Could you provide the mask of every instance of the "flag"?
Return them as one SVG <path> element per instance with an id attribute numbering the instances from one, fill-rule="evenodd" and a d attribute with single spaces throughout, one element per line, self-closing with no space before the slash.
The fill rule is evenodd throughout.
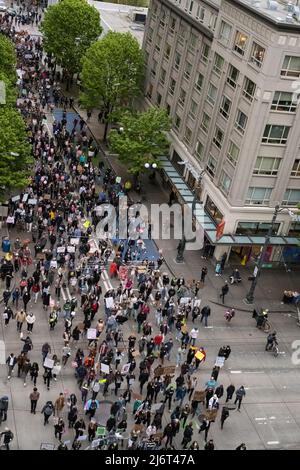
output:
<path id="1" fill-rule="evenodd" d="M 222 221 L 217 225 L 216 234 L 216 240 L 219 240 L 222 236 L 224 232 L 225 225 L 225 221 L 223 218 Z"/>

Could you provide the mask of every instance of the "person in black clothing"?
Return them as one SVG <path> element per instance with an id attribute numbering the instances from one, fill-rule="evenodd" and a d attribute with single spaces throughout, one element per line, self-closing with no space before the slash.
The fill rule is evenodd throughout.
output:
<path id="1" fill-rule="evenodd" d="M 191 422 L 186 426 L 184 430 L 183 439 L 181 443 L 182 446 L 183 444 L 183 449 L 186 449 L 188 443 L 192 440 L 193 432 L 193 423 Z"/>
<path id="2" fill-rule="evenodd" d="M 81 418 L 75 423 L 74 427 L 75 431 L 75 439 L 79 438 L 78 437 L 83 435 L 84 431 L 86 428 L 86 426 L 83 418 Z"/>
<path id="3" fill-rule="evenodd" d="M 166 448 L 168 444 L 172 445 L 172 442 L 174 435 L 175 437 L 174 430 L 172 423 L 169 423 L 165 428 L 163 434 L 163 438 L 167 436 L 167 440 L 166 441 L 165 446 Z"/>
<path id="4" fill-rule="evenodd" d="M 247 450 L 245 443 L 241 443 L 238 447 L 237 446 L 235 450 Z"/>
<path id="5" fill-rule="evenodd" d="M 227 395 L 226 398 L 226 402 L 227 402 L 232 399 L 235 389 L 235 386 L 231 384 L 231 385 L 228 386 L 226 390 Z"/>
<path id="6" fill-rule="evenodd" d="M 210 440 L 205 444 L 204 449 L 205 450 L 214 450 L 215 446 L 214 447 L 214 443 L 212 439 Z"/>
<path id="7" fill-rule="evenodd" d="M 221 416 L 221 429 L 223 429 L 223 426 L 225 421 L 229 416 L 229 411 L 228 407 L 224 406 L 223 405 Z"/>
<path id="8" fill-rule="evenodd" d="M 165 393 L 165 398 L 164 402 L 165 404 L 168 400 L 168 409 L 171 410 L 171 407 L 172 397 L 174 393 L 174 387 L 172 386 L 168 388 Z"/>
<path id="9" fill-rule="evenodd" d="M 226 280 L 225 283 L 222 288 L 221 291 L 220 298 L 222 298 L 222 303 L 224 304 L 226 294 L 227 295 L 229 291 L 229 288 L 228 283 Z"/>
<path id="10" fill-rule="evenodd" d="M 199 433 L 202 433 L 200 432 L 205 431 L 205 436 L 204 434 L 205 441 L 206 443 L 208 435 L 208 430 L 209 432 L 211 422 L 207 419 L 203 419 L 202 423 L 199 429 Z"/>
<path id="11" fill-rule="evenodd" d="M 12 440 L 13 440 L 14 436 L 12 432 L 9 428 L 6 427 L 4 433 L 3 431 L 0 435 L 0 438 L 4 437 L 3 438 L 3 443 L 5 446 L 6 450 L 10 450 L 9 445 Z"/>

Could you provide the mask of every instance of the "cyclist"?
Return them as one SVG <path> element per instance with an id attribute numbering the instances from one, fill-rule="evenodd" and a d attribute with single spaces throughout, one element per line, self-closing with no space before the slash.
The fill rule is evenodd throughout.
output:
<path id="1" fill-rule="evenodd" d="M 267 343 L 265 349 L 267 351 L 269 351 L 273 349 L 273 346 L 278 344 L 277 341 L 276 334 L 277 334 L 275 330 L 274 332 L 269 334 L 267 338 Z"/>

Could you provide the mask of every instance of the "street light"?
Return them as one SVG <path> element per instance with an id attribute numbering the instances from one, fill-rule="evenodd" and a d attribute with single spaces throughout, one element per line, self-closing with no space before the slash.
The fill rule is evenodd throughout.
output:
<path id="1" fill-rule="evenodd" d="M 264 244 L 260 253 L 259 259 L 254 271 L 252 283 L 249 291 L 244 301 L 248 304 L 253 304 L 254 300 L 254 294 L 255 290 L 264 260 L 266 252 L 270 243 L 270 239 L 273 233 L 274 226 L 277 218 L 278 213 L 284 210 L 288 210 L 290 216 L 294 215 L 292 211 L 286 208 L 282 208 L 278 205 L 276 205 L 275 208 L 270 227 L 266 236 Z"/>

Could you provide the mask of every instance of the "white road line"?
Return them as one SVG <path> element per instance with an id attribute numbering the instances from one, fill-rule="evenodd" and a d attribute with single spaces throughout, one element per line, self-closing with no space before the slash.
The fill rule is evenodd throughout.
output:
<path id="1" fill-rule="evenodd" d="M 240 370 L 236 370 L 238 371 L 230 371 L 230 373 L 235 374 L 239 374 L 243 372 Z"/>
<path id="2" fill-rule="evenodd" d="M 256 421 L 266 420 L 268 418 L 264 417 L 262 418 L 255 418 Z"/>
<path id="3" fill-rule="evenodd" d="M 280 443 L 279 441 L 268 441 L 267 444 L 270 445 L 276 445 Z"/>
<path id="4" fill-rule="evenodd" d="M 66 301 L 66 294 L 65 296 L 64 290 L 65 289 L 61 288 L 61 293 L 64 301 Z"/>

